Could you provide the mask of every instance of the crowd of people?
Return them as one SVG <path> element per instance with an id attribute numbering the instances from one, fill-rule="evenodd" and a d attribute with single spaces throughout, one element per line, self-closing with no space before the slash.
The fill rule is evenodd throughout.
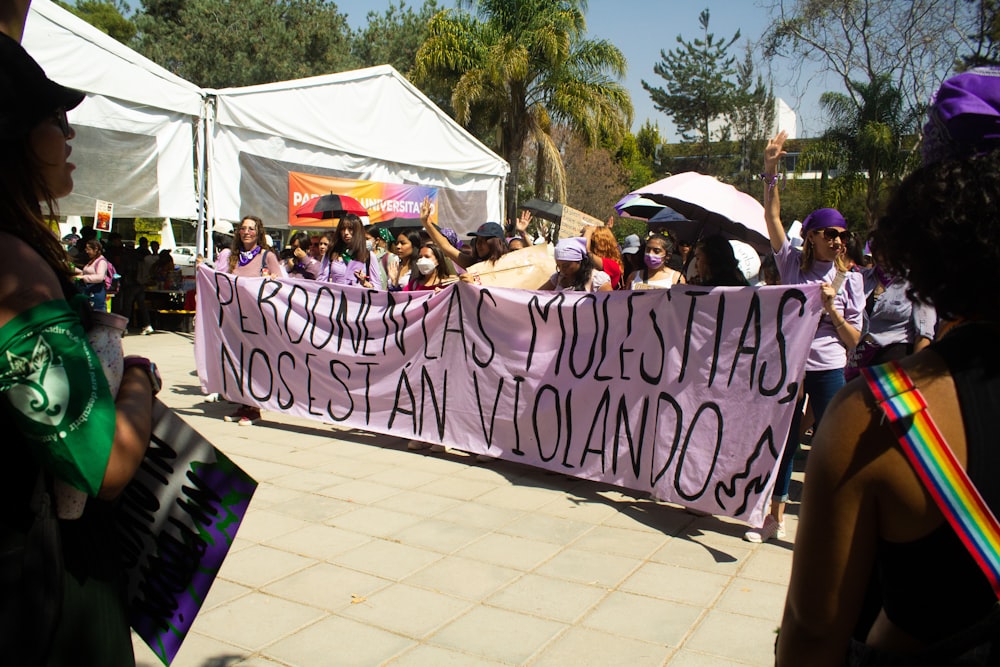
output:
<path id="1" fill-rule="evenodd" d="M 784 537 L 790 475 L 806 420 L 814 427 L 785 614 L 776 647 L 778 664 L 940 664 L 995 664 L 1000 658 L 1000 587 L 986 572 L 990 556 L 971 552 L 952 519 L 963 504 L 947 504 L 911 462 L 909 448 L 886 419 L 869 368 L 886 361 L 919 392 L 960 477 L 966 475 L 988 509 L 1000 508 L 1000 453 L 991 437 L 989 417 L 1000 405 L 1000 299 L 990 290 L 1000 266 L 996 204 L 1000 199 L 1000 69 L 968 71 L 945 82 L 932 104 L 924 136 L 924 166 L 908 176 L 891 199 L 871 241 L 868 252 L 838 210 L 822 207 L 805 218 L 800 239 L 789 239 L 781 220 L 779 174 L 786 136 L 781 132 L 766 144 L 763 201 L 772 252 L 755 277 L 746 275 L 729 240 L 677 238 L 654 232 L 617 241 L 609 227 L 591 228 L 583 237 L 560 240 L 553 249 L 557 270 L 540 289 L 586 292 L 759 284 L 818 285 L 822 308 L 783 456 L 776 469 L 769 514 L 745 539 L 758 542 Z M 160 386 L 154 363 L 141 357 L 126 357 L 120 385 L 113 393 L 85 337 L 97 313 L 104 310 L 113 267 L 120 276 L 125 313 L 137 306 L 140 330 L 151 330 L 141 294 L 144 285 L 174 269 L 172 260 L 152 244 L 127 249 L 113 236 L 103 245 L 85 229 L 60 239 L 48 228 L 58 199 L 71 193 L 73 165 L 68 160 L 75 133 L 66 116 L 85 96 L 51 81 L 18 43 L 28 2 L 0 3 L 0 245 L 0 419 L 12 443 L 7 461 L 17 473 L 3 489 L 0 651 L 14 664 L 134 664 L 112 516 L 114 501 L 141 464 L 152 430 L 152 398 Z M 506 226 L 486 221 L 463 243 L 453 231 L 430 223 L 430 201 L 423 202 L 419 227 L 392 231 L 364 226 L 358 216 L 346 215 L 328 232 L 295 234 L 283 251 L 270 247 L 261 218 L 247 215 L 214 266 L 242 277 L 283 276 L 384 290 L 435 291 L 457 280 L 477 282 L 473 267 L 530 246 L 528 213 Z M 81 516 L 51 525 L 55 480 L 90 496 Z M 261 418 L 259 408 L 244 405 L 226 419 L 250 426 Z M 32 385 L 41 402 L 19 398 L 13 387 Z M 41 422 L 36 412 L 52 396 L 61 397 Z M 38 370 L 57 358 L 63 372 Z"/>

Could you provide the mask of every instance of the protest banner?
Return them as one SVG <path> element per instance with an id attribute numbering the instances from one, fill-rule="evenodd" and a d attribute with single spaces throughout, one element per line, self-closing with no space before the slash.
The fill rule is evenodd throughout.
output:
<path id="1" fill-rule="evenodd" d="M 351 196 L 368 210 L 369 225 L 396 218 L 412 218 L 415 226 L 420 226 L 420 207 L 424 197 L 430 197 L 432 204 L 437 202 L 437 188 L 426 186 L 351 179 L 294 172 L 289 172 L 289 200 L 288 221 L 289 227 L 310 226 L 329 226 L 329 221 L 302 220 L 293 213 L 303 204 L 313 198 L 331 193 Z M 437 221 L 437 207 L 433 205 L 431 219 L 433 223 Z"/>
<path id="2" fill-rule="evenodd" d="M 308 281 L 238 278 L 203 267 L 199 270 L 195 352 L 202 387 L 239 403 L 386 434 L 432 442 L 636 490 L 703 510 L 759 523 L 791 418 L 805 363 L 821 310 L 818 286 L 743 288 L 676 287 L 668 291 L 585 293 L 548 293 L 456 283 L 437 293 L 391 293 Z"/>
<path id="3" fill-rule="evenodd" d="M 118 509 L 117 529 L 125 560 L 130 625 L 167 666 L 172 661 L 192 625 L 231 546 L 257 485 L 255 481 L 159 401 L 155 401 L 151 441 L 141 466 L 122 494 Z"/>

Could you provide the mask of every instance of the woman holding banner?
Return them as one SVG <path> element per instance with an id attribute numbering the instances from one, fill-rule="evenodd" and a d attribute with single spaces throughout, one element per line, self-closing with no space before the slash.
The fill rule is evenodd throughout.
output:
<path id="1" fill-rule="evenodd" d="M 613 290 L 611 280 L 607 273 L 597 268 L 588 251 L 587 239 L 577 237 L 560 240 L 555 247 L 554 254 L 557 267 L 557 272 L 550 277 L 549 281 L 542 286 L 540 290 L 596 292 Z"/>
<path id="2" fill-rule="evenodd" d="M 121 564 L 123 556 L 116 536 L 111 501 L 121 493 L 140 465 L 150 439 L 153 396 L 159 385 L 154 366 L 146 359 L 127 356 L 118 393 L 113 397 L 100 361 L 86 338 L 94 313 L 73 285 L 74 271 L 65 250 L 47 224 L 55 216 L 55 200 L 71 193 L 73 186 L 70 142 L 76 135 L 65 114 L 83 101 L 85 95 L 52 82 L 16 40 L 0 31 L 0 271 L 0 429 L 4 433 L 7 479 L 0 489 L 0 554 L 0 652 L 6 665 L 134 665 Z M 28 3 L 0 3 L 0 29 L 19 37 Z M 85 506 L 70 506 L 67 486 L 86 496 Z"/>
<path id="3" fill-rule="evenodd" d="M 765 218 L 773 251 L 784 285 L 817 284 L 821 286 L 823 313 L 807 359 L 802 394 L 797 403 L 772 493 L 771 509 L 762 526 L 745 532 L 745 539 L 754 543 L 784 537 L 784 512 L 795 455 L 799 447 L 799 429 L 803 406 L 807 396 L 818 426 L 828 404 L 843 385 L 848 350 L 856 346 L 860 338 L 865 302 L 862 277 L 858 273 L 846 271 L 842 256 L 843 242 L 847 237 L 846 222 L 839 212 L 831 208 L 822 208 L 810 213 L 803 222 L 802 231 L 804 242 L 801 250 L 791 245 L 781 224 L 778 179 L 778 163 L 785 153 L 782 147 L 788 135 L 782 130 L 765 147 L 765 171 L 761 178 L 765 181 Z"/>
<path id="4" fill-rule="evenodd" d="M 376 255 L 367 249 L 366 232 L 360 218 L 353 214 L 347 214 L 341 220 L 335 235 L 335 242 L 330 248 L 322 264 L 317 280 L 343 285 L 354 285 L 377 290 L 382 290 L 381 272 Z"/>
<path id="5" fill-rule="evenodd" d="M 403 291 L 440 291 L 443 287 L 456 281 L 457 279 L 441 249 L 432 243 L 424 245 L 420 250 L 418 258 L 415 263 L 417 271 L 405 287 Z"/>
<path id="6" fill-rule="evenodd" d="M 230 248 L 222 251 L 216 261 L 216 267 L 232 275 L 242 277 L 279 277 L 285 274 L 278 256 L 267 244 L 264 225 L 260 217 L 249 215 L 243 218 Z M 241 426 L 251 426 L 260 421 L 261 415 L 260 409 L 256 406 L 242 405 L 234 413 L 224 416 L 224 421 L 236 423 Z"/>

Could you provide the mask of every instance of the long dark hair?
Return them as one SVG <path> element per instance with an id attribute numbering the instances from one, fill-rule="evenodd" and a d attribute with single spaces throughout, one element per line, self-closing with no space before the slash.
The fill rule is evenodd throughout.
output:
<path id="1" fill-rule="evenodd" d="M 580 267 L 574 277 L 573 291 L 589 291 L 588 284 L 591 280 L 594 271 L 597 267 L 591 259 L 589 254 L 584 254 L 581 260 L 579 261 Z"/>
<path id="2" fill-rule="evenodd" d="M 747 286 L 747 281 L 740 269 L 731 244 L 724 238 L 718 235 L 714 235 L 705 238 L 698 243 L 695 249 L 701 251 L 709 268 L 710 274 L 707 278 L 701 275 L 701 284 L 708 286 Z"/>
<path id="3" fill-rule="evenodd" d="M 327 260 L 332 260 L 334 254 L 341 256 L 347 254 L 352 259 L 367 265 L 369 260 L 369 255 L 366 245 L 366 232 L 361 220 L 356 214 L 347 214 L 341 219 L 335 234 L 335 241 L 328 250 Z M 351 227 L 352 237 L 350 244 L 344 242 L 341 233 L 345 226 Z"/>
<path id="4" fill-rule="evenodd" d="M 475 239 L 472 244 L 472 257 L 476 262 L 483 261 L 494 263 L 501 257 L 509 251 L 506 241 L 504 239 L 495 237 L 484 238 L 489 249 L 488 253 L 484 258 L 478 255 L 477 243 Z"/>
<path id="5" fill-rule="evenodd" d="M 411 246 L 411 254 L 407 259 L 400 258 L 401 263 L 405 263 L 406 268 L 412 274 L 416 274 L 415 263 L 419 256 L 419 252 L 424 242 L 420 229 L 408 229 L 400 232 L 397 236 L 402 235 L 406 237 Z M 400 275 L 405 272 L 400 268 Z"/>
<path id="6" fill-rule="evenodd" d="M 240 220 L 239 226 L 242 226 L 243 221 L 248 220 L 254 221 L 257 232 L 257 245 L 264 250 L 271 250 L 269 244 L 267 244 L 265 228 L 261 218 L 253 215 L 245 215 Z M 243 248 L 238 229 L 234 233 L 233 241 L 230 246 L 229 267 L 228 273 L 232 273 L 235 271 L 240 254 Z"/>
<path id="7" fill-rule="evenodd" d="M 37 251 L 60 279 L 69 280 L 74 273 L 68 254 L 46 221 L 40 201 L 44 203 L 48 219 L 55 220 L 58 211 L 54 197 L 41 174 L 39 159 L 31 149 L 29 141 L 30 131 L 0 138 L 0 229 L 20 239 Z"/>

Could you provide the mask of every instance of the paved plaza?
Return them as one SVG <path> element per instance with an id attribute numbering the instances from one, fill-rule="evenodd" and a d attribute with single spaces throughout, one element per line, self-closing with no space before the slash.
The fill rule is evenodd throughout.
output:
<path id="1" fill-rule="evenodd" d="M 125 337 L 125 353 L 148 355 L 160 366 L 164 382 L 162 400 L 260 482 L 235 544 L 174 663 L 177 667 L 377 665 L 440 667 L 502 665 L 559 666 L 603 665 L 688 667 L 773 664 L 773 643 L 786 592 L 797 517 L 789 515 L 787 540 L 756 546 L 740 539 L 747 526 L 728 519 L 705 517 L 613 487 L 501 461 L 482 463 L 461 452 L 408 451 L 405 438 L 373 434 L 265 412 L 262 424 L 244 428 L 221 419 L 234 409 L 228 402 L 205 403 L 196 374 L 191 334 L 161 333 Z M 152 667 L 161 664 L 139 638 L 135 639 L 137 664 Z"/>

